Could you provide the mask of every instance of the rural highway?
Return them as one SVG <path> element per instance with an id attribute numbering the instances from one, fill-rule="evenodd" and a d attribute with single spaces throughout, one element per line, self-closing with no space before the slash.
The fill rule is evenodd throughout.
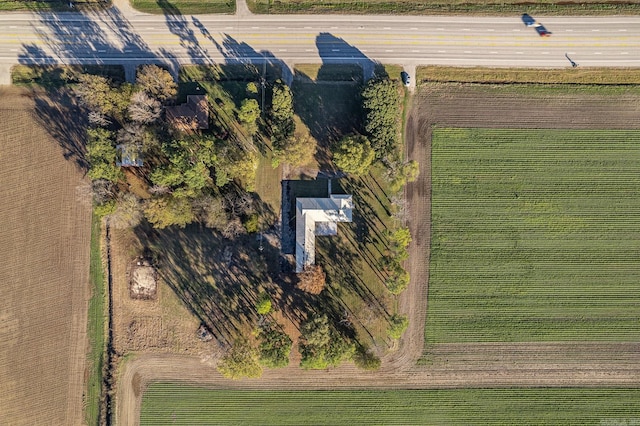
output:
<path id="1" fill-rule="evenodd" d="M 439 64 L 466 66 L 547 67 L 571 67 L 565 53 L 580 66 L 640 67 L 640 17 L 534 17 L 553 33 L 551 37 L 541 38 L 533 28 L 525 27 L 518 14 L 510 17 L 383 16 L 305 15 L 253 15 L 242 9 L 235 15 L 146 15 L 130 9 L 126 4 L 117 4 L 111 10 L 98 14 L 62 13 L 6 13 L 0 15 L 0 69 L 0 83 L 8 83 L 8 68 L 17 63 L 128 63 L 130 71 L 135 65 L 146 62 L 165 62 L 169 64 L 251 61 L 260 62 L 265 60 L 281 62 L 290 66 L 295 63 L 343 62 L 360 62 L 366 67 L 375 61 L 405 65 L 411 71 L 416 65 Z"/>

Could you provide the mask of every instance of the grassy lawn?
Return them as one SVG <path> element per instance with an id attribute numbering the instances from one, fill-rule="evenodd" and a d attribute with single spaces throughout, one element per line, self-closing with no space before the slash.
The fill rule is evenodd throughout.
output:
<path id="1" fill-rule="evenodd" d="M 319 151 L 317 158 L 321 164 L 326 165 L 328 160 L 326 150 L 330 143 L 349 133 L 359 130 L 361 119 L 359 96 L 361 88 L 360 82 L 348 81 L 313 81 L 300 78 L 293 81 L 292 90 L 294 97 L 294 108 L 295 112 L 309 129 L 311 134 L 319 142 Z M 296 69 L 296 73 L 303 72 Z M 313 72 L 309 71 L 312 77 Z"/>
<path id="2" fill-rule="evenodd" d="M 403 65 L 391 64 L 376 64 L 374 71 L 377 78 L 378 77 L 387 77 L 394 81 L 400 81 L 401 77 L 401 73 L 404 69 Z"/>
<path id="3" fill-rule="evenodd" d="M 426 343 L 497 341 L 636 341 L 640 340 L 639 287 L 640 271 L 638 213 L 640 209 L 640 131 L 596 131 L 473 129 L 434 129 L 432 145 L 432 242 Z"/>
<path id="4" fill-rule="evenodd" d="M 637 420 L 640 415 L 640 389 L 496 389 L 353 391 L 259 391 L 211 390 L 175 384 L 158 383 L 150 386 L 143 396 L 140 425 L 172 424 L 181 425 L 203 425 L 208 424 L 227 425 L 250 424 L 273 425 L 342 425 L 356 424 L 413 425 L 476 424 L 480 425 L 515 424 L 567 424 L 598 425 L 614 422 Z"/>
<path id="5" fill-rule="evenodd" d="M 74 7 L 70 9 L 68 0 L 0 0 L 0 11 L 23 11 L 48 12 L 83 11 L 100 10 L 111 6 L 111 1 L 105 2 L 98 0 L 74 0 Z"/>
<path id="6" fill-rule="evenodd" d="M 99 424 L 100 406 L 100 400 L 102 388 L 102 375 L 105 358 L 106 348 L 105 335 L 106 299 L 105 276 L 104 278 L 100 243 L 101 227 L 101 220 L 93 215 L 90 254 L 90 269 L 91 289 L 92 293 L 89 302 L 87 333 L 90 344 L 90 349 L 88 359 L 88 371 L 87 392 L 85 398 L 85 418 L 88 425 L 95 425 Z"/>
<path id="7" fill-rule="evenodd" d="M 599 14 L 614 14 L 631 13 L 640 9 L 640 3 L 633 1 L 622 3 L 593 0 L 586 0 L 579 3 L 544 1 L 530 2 L 525 5 L 520 2 L 497 2 L 486 0 L 452 0 L 430 1 L 402 0 L 373 0 L 364 2 L 357 0 L 327 0 L 320 2 L 305 0 L 285 0 L 281 1 L 265 0 L 248 0 L 248 6 L 255 13 L 337 13 L 390 14 L 440 14 L 463 13 L 490 14 L 520 14 L 524 11 L 531 13 L 547 13 L 556 15 Z"/>
<path id="8" fill-rule="evenodd" d="M 640 70 L 629 68 L 577 68 L 555 69 L 519 69 L 470 67 L 421 66 L 416 68 L 416 82 L 450 82 L 511 84 L 515 83 L 538 84 L 569 84 L 592 85 L 605 85 L 640 84 Z"/>
<path id="9" fill-rule="evenodd" d="M 23 86 L 40 86 L 49 89 L 58 88 L 77 81 L 77 76 L 82 73 L 85 73 L 104 76 L 110 78 L 116 83 L 120 83 L 125 81 L 124 67 L 120 65 L 15 65 L 11 69 L 12 84 Z"/>
<path id="10" fill-rule="evenodd" d="M 174 15 L 181 14 L 185 15 L 194 14 L 223 13 L 235 13 L 235 1 L 231 0 L 175 0 L 170 2 L 166 0 L 130 0 L 132 7 L 142 12 L 154 14 L 169 14 Z"/>
<path id="11" fill-rule="evenodd" d="M 363 74 L 362 67 L 357 64 L 297 64 L 294 70 L 295 77 L 305 80 L 322 81 L 344 81 L 363 82 Z"/>

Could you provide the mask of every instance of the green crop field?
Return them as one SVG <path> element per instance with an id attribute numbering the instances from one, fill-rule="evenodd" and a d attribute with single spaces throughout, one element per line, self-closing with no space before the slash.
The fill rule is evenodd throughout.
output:
<path id="1" fill-rule="evenodd" d="M 640 341 L 640 145 L 640 131 L 517 130 L 497 129 L 434 129 L 432 145 L 432 242 L 426 335 L 426 343 L 497 341 L 502 342 L 537 341 Z"/>
<path id="2" fill-rule="evenodd" d="M 140 425 L 242 425 L 249 424 L 272 425 L 393 425 L 516 424 L 520 425 L 533 424 L 630 424 L 632 420 L 640 421 L 640 389 L 480 389 L 434 390 L 290 391 L 270 391 L 212 390 L 176 384 L 152 384 L 143 396 Z"/>

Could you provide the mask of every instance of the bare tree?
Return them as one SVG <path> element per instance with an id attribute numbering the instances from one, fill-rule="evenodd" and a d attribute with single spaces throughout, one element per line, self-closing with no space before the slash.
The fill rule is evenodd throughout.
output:
<path id="1" fill-rule="evenodd" d="M 402 224 L 405 224 L 409 216 L 408 206 L 404 194 L 397 194 L 392 196 L 390 200 L 392 207 L 392 217 L 396 220 Z"/>
<path id="2" fill-rule="evenodd" d="M 254 210 L 254 201 L 251 195 L 247 192 L 241 191 L 237 192 L 233 191 L 228 193 L 224 197 L 224 206 L 229 213 L 233 217 L 238 217 L 251 214 Z"/>
<path id="3" fill-rule="evenodd" d="M 171 188 L 164 186 L 158 185 L 154 185 L 150 187 L 149 186 L 148 192 L 152 195 L 163 195 L 169 193 L 171 190 Z"/>
<path id="4" fill-rule="evenodd" d="M 144 137 L 145 129 L 141 124 L 137 123 L 126 123 L 123 128 L 118 131 L 117 136 L 117 143 L 125 145 L 141 145 L 143 141 Z"/>
<path id="5" fill-rule="evenodd" d="M 124 193 L 118 198 L 116 210 L 110 215 L 110 222 L 113 227 L 120 229 L 132 228 L 138 225 L 141 221 L 143 217 L 142 205 L 138 197 L 131 193 Z"/>
<path id="6" fill-rule="evenodd" d="M 245 232 L 245 228 L 243 226 L 239 218 L 235 218 L 230 220 L 221 232 L 224 237 L 228 239 L 232 239 L 240 235 Z"/>
<path id="7" fill-rule="evenodd" d="M 128 113 L 131 120 L 138 122 L 147 124 L 155 122 L 160 116 L 162 107 L 160 101 L 151 97 L 144 91 L 133 93 L 128 109 Z"/>
<path id="8" fill-rule="evenodd" d="M 111 199 L 115 196 L 116 190 L 115 184 L 109 180 L 103 179 L 96 179 L 91 182 L 91 188 L 92 192 L 93 200 L 95 204 L 102 204 Z"/>
<path id="9" fill-rule="evenodd" d="M 96 111 L 93 111 L 89 112 L 88 117 L 89 123 L 93 126 L 100 127 L 104 127 L 108 126 L 111 122 L 105 115 L 100 112 Z"/>
<path id="10" fill-rule="evenodd" d="M 205 224 L 205 226 L 221 231 L 225 229 L 229 222 L 222 200 L 208 195 L 197 199 L 193 201 L 194 210 L 195 210 L 199 221 Z"/>

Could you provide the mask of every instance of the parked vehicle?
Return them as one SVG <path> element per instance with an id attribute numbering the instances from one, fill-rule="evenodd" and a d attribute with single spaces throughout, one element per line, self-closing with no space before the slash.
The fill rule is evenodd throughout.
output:
<path id="1" fill-rule="evenodd" d="M 407 72 L 403 71 L 401 73 L 401 78 L 404 85 L 408 87 L 409 85 L 410 87 L 410 76 Z"/>

